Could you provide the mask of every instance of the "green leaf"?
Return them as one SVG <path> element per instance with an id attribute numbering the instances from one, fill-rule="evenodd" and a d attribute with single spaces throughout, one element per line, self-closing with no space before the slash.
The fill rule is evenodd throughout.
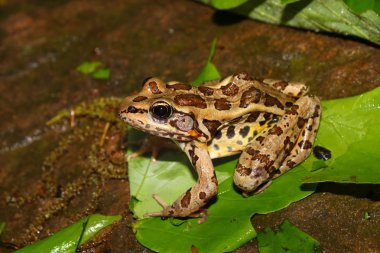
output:
<path id="1" fill-rule="evenodd" d="M 250 222 L 251 216 L 255 213 L 266 213 L 281 209 L 293 202 L 312 194 L 315 188 L 314 184 L 301 188 L 301 179 L 308 174 L 307 170 L 295 168 L 274 181 L 270 187 L 260 194 L 246 198 L 234 189 L 232 181 L 232 173 L 237 161 L 237 157 L 226 159 L 217 159 L 215 167 L 219 183 L 219 193 L 215 202 L 208 207 L 208 219 L 203 223 L 198 225 L 198 219 L 171 219 L 163 221 L 159 218 L 149 218 L 138 221 L 135 227 L 137 239 L 145 246 L 153 250 L 161 252 L 189 252 L 192 244 L 202 252 L 221 252 L 230 251 L 236 248 L 255 237 L 256 234 Z M 190 166 L 185 155 L 181 156 L 169 151 L 162 154 L 157 162 L 152 162 L 149 157 L 139 157 L 132 159 L 129 163 L 129 171 L 132 196 L 139 201 L 134 206 L 133 211 L 137 217 L 141 218 L 144 213 L 163 210 L 152 198 L 152 194 L 158 194 L 164 201 L 171 203 L 195 182 L 195 175 L 191 173 Z M 132 137 L 136 134 L 131 131 Z"/>
<path id="2" fill-rule="evenodd" d="M 206 81 L 217 80 L 215 79 L 220 79 L 221 76 L 215 65 L 211 62 L 214 55 L 217 41 L 218 40 L 214 39 L 211 46 L 209 56 L 207 61 L 200 73 L 194 81 L 192 81 L 192 84 L 197 86 L 201 84 Z"/>
<path id="3" fill-rule="evenodd" d="M 104 65 L 102 62 L 96 61 L 89 62 L 85 61 L 76 68 L 77 71 L 84 74 L 88 74 L 87 75 L 95 72 L 96 70 Z"/>
<path id="4" fill-rule="evenodd" d="M 364 220 L 368 220 L 372 218 L 371 217 L 369 213 L 368 212 L 364 212 L 363 218 Z"/>
<path id="5" fill-rule="evenodd" d="M 379 15 L 380 15 L 380 1 L 376 0 L 344 0 L 344 1 L 350 9 L 357 13 L 362 13 L 368 10 L 371 10 L 375 12 Z"/>
<path id="6" fill-rule="evenodd" d="M 358 96 L 328 101 L 323 101 L 323 105 L 322 120 L 315 144 L 325 147 L 331 151 L 332 158 L 326 162 L 325 166 L 306 177 L 304 182 L 322 182 L 329 181 L 347 183 L 380 183 L 380 172 L 379 168 L 380 156 L 379 150 L 380 130 L 379 126 L 380 124 L 380 88 L 376 89 Z M 320 162 L 316 158 L 311 157 L 301 166 L 306 167 L 314 166 L 315 163 Z"/>
<path id="7" fill-rule="evenodd" d="M 296 2 L 301 1 L 299 0 L 281 0 L 281 3 L 284 5 Z"/>
<path id="8" fill-rule="evenodd" d="M 94 214 L 84 218 L 73 224 L 48 237 L 33 244 L 25 247 L 15 252 L 20 253 L 33 253 L 38 252 L 51 253 L 55 252 L 66 253 L 74 253 L 79 245 L 81 245 L 84 243 L 102 229 L 116 221 L 120 220 L 122 216 L 105 216 L 98 214 Z"/>
<path id="9" fill-rule="evenodd" d="M 370 9 L 367 4 L 365 7 L 358 6 L 357 3 L 351 4 L 349 8 L 343 0 L 314 0 L 310 1 L 304 0 L 284 5 L 285 1 L 277 0 L 256 1 L 252 0 L 230 10 L 236 13 L 255 19 L 266 22 L 285 25 L 318 31 L 322 31 L 355 36 L 365 39 L 380 45 L 380 22 L 379 9 L 380 2 L 373 0 L 376 3 Z M 212 5 L 212 0 L 197 0 L 204 3 Z M 356 10 L 367 10 L 358 14 Z M 357 0 L 357 2 L 371 2 Z"/>
<path id="10" fill-rule="evenodd" d="M 77 71 L 84 74 L 89 75 L 93 78 L 96 79 L 108 79 L 110 75 L 110 69 L 106 68 L 104 68 L 104 63 L 103 63 L 99 61 L 86 62 L 88 61 L 84 62 L 76 68 Z"/>
<path id="11" fill-rule="evenodd" d="M 222 10 L 234 8 L 243 4 L 244 3 L 248 2 L 248 0 L 211 0 L 211 5 L 217 9 Z"/>
<path id="12" fill-rule="evenodd" d="M 270 253 L 293 252 L 321 252 L 319 242 L 307 234 L 303 232 L 296 227 L 291 224 L 288 220 L 285 220 L 280 227 L 278 232 L 276 233 L 269 228 L 266 228 L 263 232 L 258 234 L 258 244 L 260 253 Z"/>
<path id="13" fill-rule="evenodd" d="M 102 68 L 103 69 L 96 70 L 91 76 L 96 79 L 108 79 L 110 76 L 110 69 Z"/>

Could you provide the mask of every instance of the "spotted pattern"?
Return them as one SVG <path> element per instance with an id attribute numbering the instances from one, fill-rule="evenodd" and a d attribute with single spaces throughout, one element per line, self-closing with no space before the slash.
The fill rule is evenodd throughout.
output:
<path id="1" fill-rule="evenodd" d="M 222 93 L 227 96 L 232 96 L 236 95 L 239 91 L 239 89 L 237 85 L 233 83 L 229 83 L 226 85 L 221 87 Z"/>
<path id="2" fill-rule="evenodd" d="M 229 126 L 227 129 L 227 137 L 228 139 L 232 139 L 235 135 L 235 126 L 231 125 L 233 126 Z"/>
<path id="3" fill-rule="evenodd" d="M 166 87 L 170 89 L 177 90 L 191 90 L 192 88 L 192 86 L 187 84 L 180 83 L 177 83 L 173 84 L 167 84 Z"/>
<path id="4" fill-rule="evenodd" d="M 211 120 L 203 119 L 202 122 L 206 127 L 209 131 L 211 135 L 214 135 L 221 124 L 221 122 L 216 120 Z"/>
<path id="5" fill-rule="evenodd" d="M 203 86 L 199 86 L 201 87 L 198 87 L 198 90 L 206 96 L 212 96 L 214 92 L 214 89 L 207 87 Z"/>
<path id="6" fill-rule="evenodd" d="M 244 138 L 248 135 L 250 128 L 249 126 L 245 126 L 245 127 L 239 130 L 239 133 L 242 138 Z"/>
<path id="7" fill-rule="evenodd" d="M 160 94 L 163 92 L 158 88 L 158 84 L 154 81 L 152 81 L 148 83 L 149 89 L 151 93 L 156 94 Z"/>
<path id="8" fill-rule="evenodd" d="M 278 99 L 271 96 L 267 94 L 265 96 L 265 100 L 264 105 L 270 107 L 271 107 L 275 106 L 279 108 L 284 109 L 284 106 L 283 105 Z"/>
<path id="9" fill-rule="evenodd" d="M 279 126 L 275 126 L 269 130 L 268 133 L 272 135 L 275 135 L 280 136 L 283 132 L 282 128 Z"/>
<path id="10" fill-rule="evenodd" d="M 174 101 L 177 105 L 184 106 L 192 106 L 203 109 L 207 108 L 207 105 L 205 101 L 201 96 L 194 94 L 182 94 L 175 96 Z"/>
<path id="11" fill-rule="evenodd" d="M 244 108 L 248 107 L 249 104 L 253 103 L 257 103 L 259 102 L 262 95 L 262 92 L 256 88 L 254 87 L 252 87 L 250 88 L 242 94 L 239 107 Z"/>
<path id="12" fill-rule="evenodd" d="M 223 98 L 219 99 L 215 99 L 215 101 L 214 105 L 215 109 L 219 110 L 220 111 L 225 110 L 229 110 L 231 108 L 231 104 L 227 99 Z"/>
<path id="13" fill-rule="evenodd" d="M 184 196 L 182 197 L 181 202 L 181 207 L 183 208 L 187 208 L 189 206 L 191 198 L 191 194 L 190 190 L 191 189 L 187 190 Z"/>
<path id="14" fill-rule="evenodd" d="M 134 98 L 133 101 L 134 102 L 140 102 L 145 100 L 148 98 L 145 96 L 138 96 Z"/>

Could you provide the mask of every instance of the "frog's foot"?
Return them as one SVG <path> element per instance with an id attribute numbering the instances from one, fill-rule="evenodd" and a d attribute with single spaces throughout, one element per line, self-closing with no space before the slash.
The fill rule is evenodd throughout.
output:
<path id="1" fill-rule="evenodd" d="M 174 213 L 173 206 L 170 206 L 157 195 L 153 194 L 152 196 L 157 203 L 162 207 L 163 207 L 163 211 L 159 212 L 155 212 L 149 213 L 144 214 L 144 217 L 170 217 L 175 216 Z M 203 223 L 207 220 L 208 216 L 208 211 L 205 209 L 201 209 L 196 212 L 187 215 L 187 217 L 197 218 L 201 218 L 196 222 L 199 224 Z"/>
<path id="2" fill-rule="evenodd" d="M 240 158 L 234 174 L 234 181 L 237 186 L 245 192 L 251 193 L 256 191 L 261 184 L 278 176 L 305 160 L 310 153 L 319 123 L 320 113 L 320 104 L 318 99 L 313 97 L 306 96 L 297 100 L 292 107 L 288 109 L 279 121 L 267 130 L 263 131 L 253 142 L 247 145 Z"/>
<path id="3" fill-rule="evenodd" d="M 144 217 L 165 217 L 170 216 L 169 213 L 170 212 L 164 211 L 170 209 L 170 206 L 157 195 L 155 194 L 152 195 L 152 196 L 155 201 L 162 207 L 163 207 L 163 211 L 159 212 L 155 212 L 149 213 L 144 214 Z"/>
<path id="4" fill-rule="evenodd" d="M 141 140 L 134 142 L 129 142 L 128 145 L 136 145 L 140 146 L 139 149 L 134 152 L 130 154 L 126 157 L 128 161 L 133 158 L 146 154 L 151 154 L 151 159 L 155 162 L 159 154 L 162 149 L 167 149 L 178 150 L 178 148 L 176 144 L 171 141 L 172 140 L 162 138 L 157 136 L 149 135 L 149 136 Z"/>

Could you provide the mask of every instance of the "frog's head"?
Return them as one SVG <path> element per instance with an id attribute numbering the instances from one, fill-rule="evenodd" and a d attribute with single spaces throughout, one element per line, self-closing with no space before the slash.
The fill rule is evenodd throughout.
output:
<path id="1" fill-rule="evenodd" d="M 167 84 L 158 78 L 148 78 L 144 83 L 141 91 L 136 94 L 126 97 L 123 102 L 120 109 L 120 118 L 133 127 L 148 133 L 162 137 L 175 139 L 181 141 L 189 141 L 195 138 L 199 138 L 203 135 L 197 129 L 197 124 L 193 114 L 188 111 L 186 112 L 180 109 L 178 105 L 174 102 L 175 98 L 184 90 L 190 90 L 192 86 L 176 83 L 169 83 Z"/>

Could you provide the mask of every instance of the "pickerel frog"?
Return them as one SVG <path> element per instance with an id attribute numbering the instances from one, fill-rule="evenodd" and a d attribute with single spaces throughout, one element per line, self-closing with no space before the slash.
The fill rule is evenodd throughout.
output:
<path id="1" fill-rule="evenodd" d="M 219 82 L 209 82 L 197 87 L 178 82 L 170 82 L 166 83 L 157 78 L 150 78 L 144 84 L 142 89 L 138 94 L 126 97 L 121 107 L 120 115 L 123 120 L 133 127 L 151 134 L 175 140 L 183 151 L 187 154 L 198 175 L 198 181 L 177 199 L 172 205 L 168 205 L 157 196 L 153 196 L 164 209 L 160 212 L 147 214 L 148 216 L 175 217 L 184 217 L 191 216 L 203 206 L 217 193 L 218 183 L 212 162 L 213 158 L 221 157 L 241 153 L 239 160 L 234 172 L 234 183 L 245 194 L 253 193 L 261 188 L 265 188 L 271 180 L 292 168 L 306 159 L 310 153 L 318 129 L 321 111 L 320 102 L 318 98 L 306 95 L 307 89 L 305 85 L 300 83 L 290 83 L 270 79 L 260 80 L 254 80 L 245 73 L 241 73 L 226 78 Z"/>

